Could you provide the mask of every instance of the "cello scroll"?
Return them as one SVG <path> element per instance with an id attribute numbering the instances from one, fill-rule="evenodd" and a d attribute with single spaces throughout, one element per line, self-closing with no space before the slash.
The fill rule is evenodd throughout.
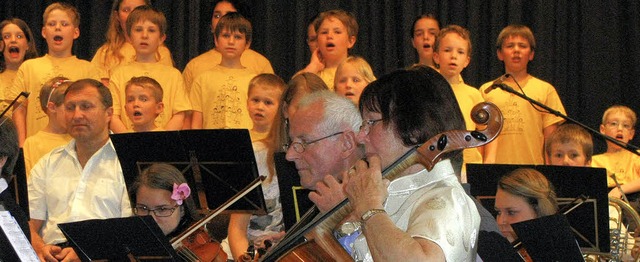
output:
<path id="1" fill-rule="evenodd" d="M 419 162 L 425 166 L 429 171 L 440 161 L 443 155 L 451 151 L 482 146 L 494 140 L 498 135 L 502 129 L 503 118 L 502 114 L 496 105 L 488 102 L 484 102 L 478 104 L 471 109 L 471 116 L 476 125 L 484 128 L 471 131 L 465 130 L 452 130 L 441 133 L 433 137 L 427 141 L 417 149 L 418 153 Z"/>

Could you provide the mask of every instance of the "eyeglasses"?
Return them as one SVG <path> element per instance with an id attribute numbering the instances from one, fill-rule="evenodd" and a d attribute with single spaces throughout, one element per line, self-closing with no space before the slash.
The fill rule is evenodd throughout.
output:
<path id="1" fill-rule="evenodd" d="M 382 117 L 381 119 L 369 120 L 364 120 L 362 124 L 359 129 L 361 131 L 359 132 L 364 132 L 365 135 L 368 135 L 372 126 L 376 123 L 383 120 Z"/>
<path id="2" fill-rule="evenodd" d="M 145 206 L 138 206 L 134 207 L 134 213 L 139 216 L 142 216 L 149 215 L 152 211 L 156 217 L 167 217 L 172 215 L 175 210 L 180 206 L 178 205 L 177 205 L 171 208 L 164 207 L 160 207 L 155 209 L 149 209 Z"/>
<path id="3" fill-rule="evenodd" d="M 318 142 L 324 139 L 338 135 L 344 133 L 344 130 L 340 132 L 334 133 L 330 135 L 314 140 L 307 142 L 301 141 L 303 142 L 292 142 L 291 144 L 287 144 L 283 145 L 283 148 L 286 152 L 289 148 L 293 148 L 294 151 L 298 153 L 303 153 L 308 145 Z"/>
<path id="4" fill-rule="evenodd" d="M 633 128 L 630 123 L 625 122 L 621 122 L 613 121 L 612 122 L 608 122 L 604 125 L 608 128 L 617 128 L 621 127 L 623 129 L 630 130 Z"/>

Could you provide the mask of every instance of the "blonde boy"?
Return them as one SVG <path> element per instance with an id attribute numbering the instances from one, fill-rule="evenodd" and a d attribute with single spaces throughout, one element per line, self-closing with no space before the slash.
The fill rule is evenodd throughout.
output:
<path id="1" fill-rule="evenodd" d="M 155 125 L 155 119 L 164 111 L 163 92 L 162 88 L 158 82 L 152 78 L 144 76 L 139 77 L 134 77 L 126 83 L 125 92 L 125 109 L 127 116 L 133 125 L 132 130 L 136 132 L 158 131 L 163 129 Z"/>
<path id="2" fill-rule="evenodd" d="M 222 17 L 215 29 L 215 36 L 216 48 L 222 55 L 221 63 L 211 70 L 201 74 L 196 78 L 190 91 L 190 97 L 193 104 L 192 129 L 241 128 L 250 129 L 253 125 L 247 109 L 247 99 L 249 82 L 255 75 L 251 70 L 243 66 L 241 62 L 241 56 L 251 43 L 252 29 L 250 22 L 239 13 L 231 12 Z"/>
<path id="3" fill-rule="evenodd" d="M 525 100 L 500 89 L 486 90 L 492 87 L 494 80 L 481 85 L 480 92 L 485 101 L 495 103 L 501 110 L 504 117 L 504 124 L 500 135 L 496 138 L 497 146 L 495 162 L 506 164 L 544 164 L 544 141 L 564 120 L 560 117 L 540 111 Z M 500 32 L 496 41 L 498 59 L 504 62 L 505 72 L 510 75 L 502 82 L 518 90 L 517 82 L 527 96 L 561 113 L 566 114 L 563 105 L 554 87 L 550 84 L 533 76 L 528 73 L 528 62 L 533 60 L 536 45 L 534 35 L 528 27 L 521 25 L 509 25 Z"/>
<path id="4" fill-rule="evenodd" d="M 73 41 L 80 36 L 79 26 L 80 22 L 80 17 L 76 8 L 66 3 L 59 2 L 49 5 L 45 10 L 43 16 L 43 25 L 41 33 L 47 44 L 48 53 L 42 57 L 25 61 L 19 68 L 16 76 L 12 85 L 7 91 L 5 97 L 15 98 L 22 90 L 34 94 L 39 94 L 44 83 L 56 76 L 63 76 L 71 80 L 75 80 L 84 78 L 101 79 L 100 70 L 87 61 L 76 58 L 72 53 Z M 33 95 L 28 101 L 33 101 L 25 107 L 16 108 L 13 117 L 19 136 L 20 145 L 22 146 L 26 138 L 35 134 L 48 124 L 47 115 L 37 101 Z"/>
<path id="5" fill-rule="evenodd" d="M 607 141 L 607 150 L 605 153 L 593 156 L 592 162 L 592 166 L 606 168 L 608 175 L 608 183 L 609 187 L 615 186 L 614 182 L 610 176 L 614 174 L 623 191 L 627 194 L 634 193 L 640 191 L 640 156 L 630 152 L 611 142 Z M 635 112 L 628 107 L 619 105 L 614 105 L 606 110 L 603 115 L 600 127 L 600 132 L 624 143 L 628 143 L 634 136 L 637 118 Z M 609 192 L 609 196 L 614 197 L 621 197 L 620 191 L 615 188 Z"/>
<path id="6" fill-rule="evenodd" d="M 470 63 L 472 48 L 469 31 L 462 27 L 457 25 L 450 25 L 439 31 L 434 44 L 433 60 L 438 65 L 441 73 L 451 86 L 464 118 L 467 130 L 476 130 L 476 125 L 471 118 L 471 110 L 475 105 L 484 101 L 479 91 L 475 88 L 464 83 L 461 76 L 461 72 Z M 465 149 L 463 152 L 463 167 L 461 176 L 462 182 L 466 182 L 466 163 L 493 163 L 495 159 L 496 142 L 493 142 L 485 146 L 478 148 Z"/>
<path id="7" fill-rule="evenodd" d="M 306 72 L 314 73 L 320 76 L 328 87 L 333 89 L 334 85 L 334 78 L 338 65 L 348 57 L 348 50 L 355 45 L 359 27 L 355 17 L 350 13 L 343 10 L 329 10 L 319 14 L 314 25 L 317 35 L 317 48 L 312 54 L 310 63 L 304 69 L 297 73 Z"/>
<path id="8" fill-rule="evenodd" d="M 131 78 L 139 76 L 148 76 L 157 81 L 163 87 L 163 99 L 164 109 L 155 119 L 155 125 L 166 130 L 182 130 L 185 112 L 191 110 L 191 104 L 186 94 L 182 77 L 179 70 L 157 61 L 156 56 L 158 49 L 163 43 L 166 38 L 166 19 L 163 13 L 149 6 L 140 6 L 133 10 L 127 19 L 126 27 L 136 52 L 135 62 L 115 68 L 110 79 L 110 88 L 114 98 L 114 115 L 110 126 L 113 132 L 118 133 L 127 132 L 134 129 L 134 123 L 128 118 L 123 116 L 126 112 L 126 97 L 125 90 L 126 84 Z"/>
<path id="9" fill-rule="evenodd" d="M 566 123 L 566 124 L 561 125 L 549 136 L 545 142 L 545 148 L 546 156 L 545 161 L 547 165 L 568 166 L 590 166 L 593 154 L 593 143 L 591 134 L 583 128 L 575 124 Z"/>
<path id="10" fill-rule="evenodd" d="M 66 125 L 63 103 L 64 99 L 64 94 L 67 88 L 72 82 L 68 79 L 64 77 L 55 77 L 45 83 L 40 91 L 39 95 L 40 105 L 42 109 L 46 114 L 48 118 L 48 124 L 34 135 L 27 138 L 24 143 L 23 147 L 26 173 L 28 177 L 32 168 L 40 158 L 55 148 L 66 144 L 73 138 L 67 134 Z"/>
<path id="11" fill-rule="evenodd" d="M 286 88 L 286 84 L 279 76 L 272 74 L 260 74 L 252 79 L 249 84 L 247 108 L 254 126 L 250 131 L 252 141 L 257 141 L 266 138 L 277 114 L 281 97 Z"/>
<path id="12" fill-rule="evenodd" d="M 581 167 L 590 166 L 592 161 L 593 151 L 593 143 L 591 134 L 586 130 L 578 125 L 565 123 L 561 125 L 549 136 L 545 142 L 545 148 L 546 156 L 545 160 L 547 165 L 570 166 Z M 610 226 L 611 230 L 618 230 L 618 223 L 614 222 L 619 219 L 619 211 L 612 206 L 609 206 Z M 621 244 L 624 241 L 631 247 L 635 244 L 635 240 L 630 234 L 626 232 L 626 227 L 622 227 L 621 231 L 616 238 L 620 239 Z M 610 193 L 619 191 L 616 187 Z M 622 240 L 626 237 L 628 240 Z"/>

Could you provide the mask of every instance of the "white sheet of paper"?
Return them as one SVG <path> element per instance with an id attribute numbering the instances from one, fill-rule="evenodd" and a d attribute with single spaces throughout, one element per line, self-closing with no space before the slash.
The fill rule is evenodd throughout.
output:
<path id="1" fill-rule="evenodd" d="M 16 252 L 21 261 L 27 261 L 40 262 L 32 246 L 28 240 L 24 233 L 15 219 L 10 213 L 9 211 L 0 211 L 0 226 L 2 230 L 7 237 L 13 248 Z"/>

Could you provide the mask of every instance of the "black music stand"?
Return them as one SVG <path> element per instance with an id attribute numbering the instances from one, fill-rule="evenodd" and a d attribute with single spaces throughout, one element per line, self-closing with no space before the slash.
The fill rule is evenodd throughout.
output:
<path id="1" fill-rule="evenodd" d="M 504 236 L 497 232 L 490 231 L 486 231 L 480 230 L 478 237 L 478 245 L 477 252 L 479 257 L 484 261 L 517 261 L 519 262 L 523 260 L 519 255 L 514 248 Z"/>
<path id="2" fill-rule="evenodd" d="M 178 255 L 162 232 L 158 225 L 151 216 L 132 216 L 134 217 L 88 220 L 84 221 L 58 224 L 58 226 L 67 239 L 71 247 L 73 247 L 79 257 L 83 261 L 93 261 L 97 260 L 112 261 L 174 261 L 178 260 Z"/>
<path id="3" fill-rule="evenodd" d="M 192 130 L 114 134 L 110 135 L 119 158 L 127 186 L 131 185 L 141 170 L 154 163 L 163 163 L 170 164 L 181 170 L 193 191 L 196 204 L 199 208 L 214 210 L 223 204 L 256 179 L 258 175 L 255 158 L 248 131 L 244 129 L 218 129 L 214 130 Z M 261 186 L 230 206 L 229 211 L 247 211 L 257 214 L 266 214 L 266 208 Z"/>
<path id="4" fill-rule="evenodd" d="M 488 210 L 494 210 L 494 201 L 498 182 L 501 177 L 518 168 L 533 168 L 545 175 L 555 188 L 560 208 L 568 204 L 581 195 L 588 196 L 587 200 L 581 205 L 569 212 L 566 216 L 572 229 L 574 237 L 583 250 L 588 251 L 609 253 L 610 249 L 608 205 L 608 193 L 606 177 L 606 170 L 601 168 L 533 165 L 480 164 L 467 164 L 467 175 L 468 181 L 471 186 L 471 195 L 479 199 Z"/>
<path id="5" fill-rule="evenodd" d="M 278 183 L 282 208 L 285 230 L 289 230 L 293 225 L 297 223 L 300 219 L 314 204 L 308 197 L 310 190 L 302 188 L 295 164 L 285 159 L 285 153 L 283 152 L 274 153 L 276 173 L 278 174 Z"/>
<path id="6" fill-rule="evenodd" d="M 14 177 L 9 183 L 9 189 L 13 196 L 16 202 L 24 212 L 28 220 L 30 217 L 29 208 L 28 193 L 27 180 L 25 164 L 24 159 L 23 149 L 20 147 L 17 160 L 13 171 Z"/>
<path id="7" fill-rule="evenodd" d="M 512 224 L 514 231 L 533 260 L 534 261 L 581 261 L 584 259 L 575 239 L 572 235 L 571 227 L 565 216 L 561 214 L 556 214 Z"/>

